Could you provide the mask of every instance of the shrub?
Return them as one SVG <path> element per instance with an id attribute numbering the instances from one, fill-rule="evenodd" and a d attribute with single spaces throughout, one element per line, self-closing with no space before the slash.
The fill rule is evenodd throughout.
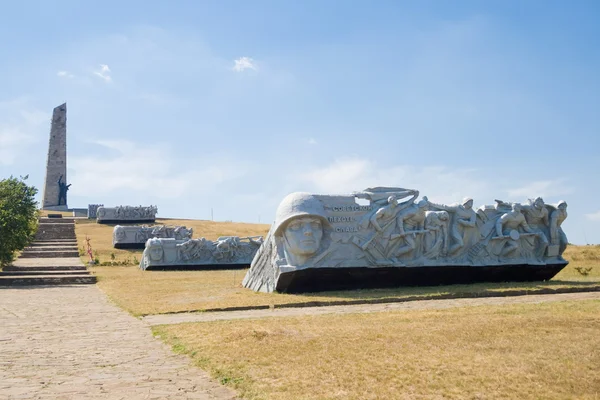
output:
<path id="1" fill-rule="evenodd" d="M 32 186 L 28 186 L 25 182 L 27 176 L 18 179 L 11 177 L 7 179 L 0 180 L 0 266 L 6 265 L 13 261 L 15 252 L 21 250 L 29 244 L 33 237 L 37 229 L 37 219 L 38 215 L 37 204 L 34 198 L 37 193 L 37 189 Z"/>

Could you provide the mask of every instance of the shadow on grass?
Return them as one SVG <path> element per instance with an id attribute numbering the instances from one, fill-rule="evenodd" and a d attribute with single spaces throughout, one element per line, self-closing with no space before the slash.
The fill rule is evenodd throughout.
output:
<path id="1" fill-rule="evenodd" d="M 312 292 L 298 293 L 298 295 L 309 297 L 321 297 L 325 296 L 330 297 L 349 298 L 374 298 L 391 295 L 409 295 L 428 294 L 435 293 L 439 294 L 464 292 L 473 293 L 495 292 L 507 290 L 536 290 L 564 286 L 571 287 L 600 286 L 600 281 L 582 281 L 552 280 L 550 281 L 512 282 L 463 284 L 429 286 L 408 286 L 392 288 L 369 289 L 346 290 L 319 292 Z"/>

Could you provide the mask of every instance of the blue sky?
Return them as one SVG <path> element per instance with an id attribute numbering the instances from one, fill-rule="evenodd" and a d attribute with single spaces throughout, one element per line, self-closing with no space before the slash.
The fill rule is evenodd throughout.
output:
<path id="1" fill-rule="evenodd" d="M 87 2 L 66 0 L 60 2 L 34 1 L 4 2 L 0 19 L 0 177 L 30 174 L 30 183 L 42 189 L 52 108 L 66 101 L 68 105 L 68 154 L 69 206 L 86 207 L 88 203 L 158 205 L 159 216 L 206 219 L 225 220 L 271 223 L 278 202 L 289 192 L 346 193 L 377 185 L 413 188 L 437 202 L 455 203 L 466 196 L 474 197 L 476 206 L 498 199 L 523 202 L 539 195 L 551 204 L 563 199 L 569 203 L 569 217 L 563 226 L 572 243 L 600 243 L 600 187 L 598 183 L 600 130 L 600 3 L 594 1 L 418 1 L 300 1 L 163 1 Z"/>

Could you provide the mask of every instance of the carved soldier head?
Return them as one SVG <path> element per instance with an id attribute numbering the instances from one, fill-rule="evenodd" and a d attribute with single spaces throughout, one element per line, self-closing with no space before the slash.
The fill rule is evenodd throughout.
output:
<path id="1" fill-rule="evenodd" d="M 330 224 L 327 220 L 325 211 L 321 201 L 311 194 L 305 193 L 292 193 L 283 200 L 277 209 L 274 230 L 274 237 L 283 245 L 284 255 L 288 264 L 297 266 L 305 264 L 308 259 L 318 253 L 322 245 L 325 228 L 330 228 Z"/>
<path id="2" fill-rule="evenodd" d="M 469 197 L 465 197 L 462 202 L 463 207 L 468 210 L 471 209 L 472 209 L 473 203 L 473 199 Z"/>
<path id="3" fill-rule="evenodd" d="M 514 203 L 512 206 L 512 211 L 520 213 L 522 209 L 522 207 L 520 203 Z"/>
<path id="4" fill-rule="evenodd" d="M 541 197 L 537 197 L 534 201 L 533 204 L 536 209 L 541 210 L 544 206 L 545 205 L 544 201 Z"/>
<path id="5" fill-rule="evenodd" d="M 126 236 L 125 230 L 123 226 L 117 225 L 114 229 L 114 237 L 115 241 L 119 242 L 125 240 Z"/>
<path id="6" fill-rule="evenodd" d="M 388 197 L 388 204 L 389 204 L 393 207 L 397 206 L 398 204 L 397 196 L 396 195 L 392 195 Z"/>
<path id="7" fill-rule="evenodd" d="M 162 260 L 163 256 L 163 250 L 162 245 L 159 239 L 154 238 L 147 240 L 146 248 L 149 259 L 154 261 L 158 261 Z"/>
<path id="8" fill-rule="evenodd" d="M 566 201 L 562 200 L 560 201 L 559 202 L 557 206 L 558 209 L 563 210 L 563 211 L 567 209 L 567 205 Z"/>

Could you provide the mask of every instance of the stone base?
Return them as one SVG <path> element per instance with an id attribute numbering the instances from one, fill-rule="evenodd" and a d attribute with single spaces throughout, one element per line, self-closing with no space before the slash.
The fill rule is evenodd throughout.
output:
<path id="1" fill-rule="evenodd" d="M 114 219 L 97 219 L 97 223 L 102 224 L 116 224 L 123 225 L 130 224 L 151 223 L 155 223 L 155 219 L 138 219 L 134 220 L 132 219 L 128 220 Z"/>
<path id="2" fill-rule="evenodd" d="M 489 266 L 453 266 L 417 267 L 386 267 L 368 268 L 364 267 L 344 268 L 313 268 L 281 273 L 277 281 L 276 288 L 278 292 L 294 293 L 357 289 L 402 287 L 400 286 L 430 286 L 456 284 L 467 284 L 485 282 L 521 282 L 550 280 L 569 263 L 565 261 L 556 264 L 540 265 L 529 265 L 525 264 L 515 265 Z"/>
<path id="3" fill-rule="evenodd" d="M 73 217 L 86 217 L 87 219 L 87 215 L 88 211 L 87 208 L 71 208 L 73 209 L 68 210 L 73 212 Z"/>
<path id="4" fill-rule="evenodd" d="M 67 205 L 62 205 L 58 206 L 46 206 L 42 207 L 42 210 L 55 211 L 69 211 L 69 209 Z"/>
<path id="5" fill-rule="evenodd" d="M 249 262 L 245 264 L 202 264 L 192 265 L 188 264 L 178 265 L 155 265 L 149 266 L 145 269 L 146 271 L 153 270 L 158 270 L 162 271 L 167 270 L 217 270 L 242 269 L 248 269 L 250 266 Z"/>
<path id="6" fill-rule="evenodd" d="M 144 249 L 145 247 L 145 242 L 143 243 L 115 243 L 114 242 L 113 247 L 117 249 Z"/>

